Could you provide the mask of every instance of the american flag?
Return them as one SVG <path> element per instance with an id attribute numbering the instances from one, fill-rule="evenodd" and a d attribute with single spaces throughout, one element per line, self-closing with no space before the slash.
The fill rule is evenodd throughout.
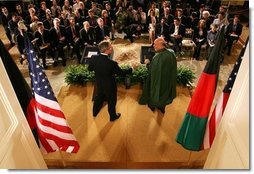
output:
<path id="1" fill-rule="evenodd" d="M 58 103 L 50 84 L 44 71 L 35 52 L 31 43 L 26 36 L 25 42 L 28 64 L 29 62 L 29 72 L 31 80 L 31 85 L 33 94 L 32 105 L 35 117 L 35 125 L 36 125 L 40 143 L 40 145 L 42 152 L 47 153 L 57 151 L 59 150 L 64 151 L 71 153 L 77 153 L 79 149 L 79 145 L 70 128 L 67 123 L 64 115 Z"/>
<path id="2" fill-rule="evenodd" d="M 222 117 L 228 101 L 230 94 L 236 78 L 238 71 L 240 67 L 245 50 L 247 44 L 248 42 L 248 38 L 245 45 L 245 46 L 243 46 L 238 59 L 235 64 L 233 69 L 227 81 L 227 83 L 224 88 L 222 93 L 219 98 L 217 103 L 209 120 L 207 123 L 206 130 L 203 143 L 203 149 L 207 149 L 210 148 L 213 142 Z"/>

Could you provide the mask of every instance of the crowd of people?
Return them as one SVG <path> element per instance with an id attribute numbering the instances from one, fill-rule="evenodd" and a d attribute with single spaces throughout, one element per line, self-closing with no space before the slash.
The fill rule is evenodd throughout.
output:
<path id="1" fill-rule="evenodd" d="M 22 63 L 25 57 L 24 48 L 24 34 L 27 34 L 38 52 L 39 56 L 42 60 L 44 68 L 47 70 L 46 57 L 51 57 L 54 61 L 53 66 L 58 66 L 58 57 L 62 57 L 62 65 L 66 67 L 66 56 L 64 52 L 64 48 L 71 49 L 73 55 L 76 55 L 78 64 L 80 63 L 82 51 L 87 45 L 96 45 L 104 40 L 115 40 L 115 32 L 126 33 L 125 39 L 129 39 L 131 43 L 141 36 L 141 33 L 148 33 L 150 43 L 153 44 L 155 39 L 159 37 L 163 37 L 167 43 L 172 43 L 172 47 L 175 52 L 181 54 L 182 41 L 186 34 L 187 29 L 192 33 L 191 38 L 195 46 L 193 57 L 199 61 L 201 46 L 206 44 L 210 53 L 215 43 L 217 33 L 223 25 L 227 26 L 225 35 L 226 41 L 225 50 L 227 47 L 227 54 L 230 55 L 233 42 L 238 39 L 241 34 L 243 27 L 237 15 L 233 16 L 233 20 L 230 20 L 230 16 L 227 8 L 221 5 L 219 1 L 185 1 L 181 0 L 173 1 L 167 1 L 163 0 L 159 1 L 137 0 L 112 0 L 108 1 L 98 0 L 52 0 L 50 1 L 34 1 L 34 3 L 24 4 L 17 3 L 15 11 L 11 12 L 4 6 L 1 7 L 1 22 L 12 47 L 16 44 L 20 53 L 20 62 Z"/>

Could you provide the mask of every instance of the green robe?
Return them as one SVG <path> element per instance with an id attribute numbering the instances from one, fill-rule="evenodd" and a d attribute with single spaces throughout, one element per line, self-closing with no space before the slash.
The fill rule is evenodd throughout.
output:
<path id="1" fill-rule="evenodd" d="M 168 104 L 172 103 L 173 99 L 176 97 L 176 84 L 177 68 L 176 57 L 174 51 L 169 49 L 163 49 L 158 51 L 157 51 L 150 64 L 149 69 L 149 73 L 144 85 L 143 90 L 141 97 L 139 101 L 139 104 L 143 105 L 147 104 L 153 107 L 164 107 Z"/>

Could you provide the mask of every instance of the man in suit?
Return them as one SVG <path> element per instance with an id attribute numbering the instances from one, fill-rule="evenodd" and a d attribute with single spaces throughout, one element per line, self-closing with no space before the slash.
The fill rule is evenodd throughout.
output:
<path id="1" fill-rule="evenodd" d="M 116 113 L 116 109 L 115 108 L 117 100 L 117 87 L 115 77 L 116 74 L 121 76 L 125 76 L 126 74 L 130 74 L 132 71 L 132 69 L 128 69 L 126 72 L 121 69 L 116 62 L 110 59 L 109 57 L 113 52 L 113 48 L 109 41 L 104 40 L 98 44 L 98 47 L 100 51 L 100 54 L 92 56 L 88 68 L 89 71 L 95 71 L 95 77 L 97 88 L 97 93 L 95 97 L 93 108 L 93 116 L 96 117 L 102 107 L 104 101 L 106 100 L 108 103 L 108 110 L 110 117 L 110 121 L 113 121 L 119 118 L 121 114 L 120 113 Z"/>
<path id="2" fill-rule="evenodd" d="M 19 60 L 22 65 L 25 58 L 25 36 L 27 35 L 29 39 L 32 43 L 32 44 L 36 43 L 33 41 L 33 37 L 32 33 L 28 32 L 27 31 L 27 27 L 25 25 L 23 20 L 18 22 L 18 32 L 16 40 L 18 50 L 19 50 L 20 55 Z"/>
<path id="3" fill-rule="evenodd" d="M 166 22 L 166 18 L 164 17 L 162 18 L 160 23 L 156 24 L 155 31 L 156 38 L 160 37 L 164 37 L 164 38 L 168 43 L 169 39 L 169 36 L 168 38 L 169 34 L 169 26 Z"/>
<path id="4" fill-rule="evenodd" d="M 6 35 L 9 40 L 11 45 L 9 46 L 11 47 L 15 45 L 13 41 L 12 42 L 11 32 L 8 26 L 8 22 L 10 21 L 12 17 L 10 13 L 9 13 L 7 8 L 3 6 L 2 8 L 1 6 L 2 13 L 0 15 L 1 22 L 4 28 Z"/>
<path id="5" fill-rule="evenodd" d="M 35 39 L 37 39 L 36 43 L 39 50 L 39 52 L 43 62 L 43 65 L 44 69 L 47 69 L 46 60 L 46 52 L 50 52 L 49 53 L 54 59 L 54 55 L 52 50 L 51 41 L 51 35 L 49 30 L 45 29 L 43 24 L 42 22 L 38 22 L 38 28 L 36 32 L 34 34 Z"/>
<path id="6" fill-rule="evenodd" d="M 88 21 L 90 25 L 90 26 L 95 27 L 97 26 L 97 22 L 98 16 L 94 15 L 94 13 L 92 9 L 91 8 L 88 12 L 88 16 L 86 17 L 86 21 Z"/>
<path id="7" fill-rule="evenodd" d="M 53 20 L 51 14 L 47 13 L 46 16 L 46 18 L 43 22 L 43 24 L 45 28 L 46 29 L 50 30 L 53 26 Z"/>
<path id="8" fill-rule="evenodd" d="M 51 28 L 50 33 L 51 31 L 52 40 L 52 44 L 53 48 L 56 52 L 54 57 L 54 61 L 53 65 L 55 68 L 58 64 L 58 58 L 59 56 L 62 57 L 62 65 L 65 66 L 66 66 L 66 57 L 65 57 L 63 48 L 66 44 L 66 31 L 64 26 L 60 26 L 60 19 L 56 18 L 55 17 L 53 21 L 54 27 Z"/>
<path id="9" fill-rule="evenodd" d="M 105 39 L 109 39 L 109 30 L 108 26 L 104 25 L 104 22 L 102 18 L 98 18 L 97 21 L 98 25 L 95 27 L 96 43 L 100 43 L 101 41 Z"/>
<path id="10" fill-rule="evenodd" d="M 180 44 L 181 43 L 183 38 L 185 34 L 185 26 L 181 24 L 180 20 L 179 18 L 175 18 L 174 21 L 173 25 L 172 23 L 169 30 L 170 34 L 170 40 L 173 44 L 173 47 L 174 51 L 179 53 L 181 49 Z"/>
<path id="11" fill-rule="evenodd" d="M 90 27 L 90 25 L 88 21 L 84 21 L 86 22 L 83 22 L 83 26 L 84 26 L 80 31 L 80 37 L 82 44 L 86 46 L 87 44 L 92 45 L 94 44 L 95 37 L 94 32 L 94 28 L 92 27 Z"/>
<path id="12" fill-rule="evenodd" d="M 225 50 L 228 46 L 228 50 L 227 55 L 230 56 L 231 50 L 233 43 L 233 42 L 238 40 L 240 35 L 241 35 L 243 26 L 242 27 L 242 23 L 241 25 L 239 21 L 239 16 L 237 15 L 235 15 L 233 21 L 234 22 L 232 22 L 228 25 L 226 33 L 227 43 L 225 47 Z"/>
<path id="13" fill-rule="evenodd" d="M 81 58 L 80 51 L 80 43 L 79 32 L 80 30 L 79 25 L 76 25 L 74 16 L 69 18 L 70 24 L 70 26 L 66 28 L 67 39 L 67 43 L 73 47 L 73 52 L 75 52 L 75 55 L 76 53 L 78 59 L 78 63 L 80 63 Z"/>
<path id="14" fill-rule="evenodd" d="M 170 12 L 170 8 L 168 7 L 167 6 L 164 10 L 164 13 L 161 14 L 161 19 L 164 18 L 165 18 L 165 22 L 169 25 L 173 23 L 174 17 Z"/>

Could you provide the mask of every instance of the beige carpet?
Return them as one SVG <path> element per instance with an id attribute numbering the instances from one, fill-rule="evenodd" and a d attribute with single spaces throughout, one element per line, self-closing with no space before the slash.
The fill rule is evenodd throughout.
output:
<path id="1" fill-rule="evenodd" d="M 153 113 L 145 106 L 139 105 L 137 101 L 141 93 L 141 87 L 137 85 L 127 91 L 123 86 L 119 86 L 118 91 L 117 111 L 122 113 L 121 118 L 113 123 L 109 122 L 109 117 L 107 111 L 107 105 L 104 106 L 97 118 L 92 118 L 92 105 L 91 98 L 93 86 L 89 83 L 83 87 L 67 86 L 64 82 L 64 67 L 59 66 L 55 68 L 51 67 L 52 60 L 48 60 L 49 68 L 46 72 L 53 89 L 57 97 L 69 124 L 81 146 L 78 154 L 71 154 L 55 152 L 44 156 L 45 160 L 50 168 L 201 168 L 205 161 L 208 151 L 195 152 L 191 152 L 181 147 L 175 140 L 177 132 L 182 122 L 190 100 L 190 93 L 187 88 L 177 88 L 177 97 L 172 104 L 166 107 L 166 113 L 164 116 L 157 112 Z M 132 61 L 139 62 L 140 49 L 143 44 L 148 45 L 148 39 L 143 39 L 137 40 L 132 44 L 117 38 L 113 43 L 115 52 L 114 57 L 120 62 L 126 62 L 122 58 L 127 56 L 132 58 L 128 62 Z M 218 85 L 215 100 L 220 94 L 225 84 L 240 50 L 240 45 L 238 42 L 234 47 L 231 57 L 225 56 L 225 61 L 221 65 Z M 189 57 L 182 57 L 177 59 L 177 64 L 188 66 L 195 72 L 197 77 L 201 74 L 206 63 L 205 60 L 198 61 L 193 60 Z M 24 76 L 28 82 L 30 80 L 28 75 L 27 64 L 20 65 L 18 61 L 19 54 L 16 46 L 9 50 Z M 248 35 L 248 28 L 245 27 L 242 36 L 242 40 L 245 40 Z M 66 65 L 75 64 L 76 60 L 69 58 Z M 0 36 L 3 41 L 8 46 L 8 41 L 5 35 Z M 199 78 L 192 84 L 195 86 Z M 1 25 L 0 32 L 4 33 Z"/>

